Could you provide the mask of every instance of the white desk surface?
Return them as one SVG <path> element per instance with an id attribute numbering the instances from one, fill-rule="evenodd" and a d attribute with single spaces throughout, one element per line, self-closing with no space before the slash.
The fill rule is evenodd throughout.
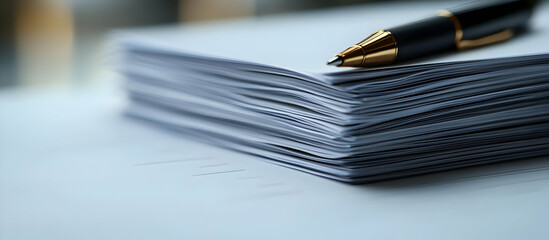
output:
<path id="1" fill-rule="evenodd" d="M 181 136 L 123 117 L 123 92 L 107 89 L 21 90 L 8 89 L 0 91 L 0 239 L 284 239 L 546 239 L 549 235 L 549 159 L 530 159 L 358 186 L 347 185 L 266 163 L 255 157 L 224 150 L 187 140 Z"/>
<path id="2" fill-rule="evenodd" d="M 5 90 L 0 92 L 0 215 L 0 239 L 347 239 L 354 237 L 373 239 L 545 239 L 549 234 L 549 159 L 533 159 L 472 168 L 359 186 L 340 183 L 266 163 L 255 157 L 224 150 L 190 141 L 181 136 L 157 129 L 121 115 L 123 106 L 116 96 L 122 95 L 117 91 L 39 90 Z"/>

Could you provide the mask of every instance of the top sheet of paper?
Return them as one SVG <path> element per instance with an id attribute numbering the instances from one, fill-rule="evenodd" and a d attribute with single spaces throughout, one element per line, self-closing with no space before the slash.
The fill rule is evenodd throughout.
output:
<path id="1" fill-rule="evenodd" d="M 229 20 L 225 22 L 206 23 L 156 28 L 130 31 L 132 42 L 149 46 L 156 45 L 173 51 L 177 49 L 181 51 L 260 63 L 301 71 L 318 72 L 329 72 L 349 70 L 349 68 L 338 68 L 326 65 L 326 61 L 333 55 L 358 42 L 374 31 L 399 25 L 431 16 L 439 9 L 451 7 L 453 3 L 441 3 L 432 2 L 413 4 L 406 8 L 400 7 L 400 3 L 378 5 L 372 4 L 366 13 L 363 8 L 348 7 L 329 11 L 309 13 L 289 14 L 284 16 L 266 17 L 258 19 Z M 540 3 L 531 22 L 531 31 L 502 43 L 456 53 L 449 53 L 420 60 L 412 63 L 441 62 L 459 60 L 469 60 L 524 55 L 549 52 L 549 44 L 543 44 L 549 37 L 549 4 Z M 254 51 L 242 51 L 242 49 L 258 49 Z M 389 13 L 386 9 L 393 9 Z"/>

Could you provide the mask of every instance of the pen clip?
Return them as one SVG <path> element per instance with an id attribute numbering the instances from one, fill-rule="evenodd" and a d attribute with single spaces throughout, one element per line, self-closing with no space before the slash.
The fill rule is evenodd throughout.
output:
<path id="1" fill-rule="evenodd" d="M 514 34 L 513 30 L 509 29 L 507 29 L 500 32 L 495 33 L 478 39 L 470 40 L 460 40 L 456 42 L 457 49 L 459 50 L 463 50 L 473 48 L 490 44 L 503 41 L 512 38 Z"/>
<path id="2" fill-rule="evenodd" d="M 460 22 L 458 18 L 451 12 L 447 10 L 439 10 L 437 14 L 439 16 L 445 17 L 451 20 L 453 24 L 456 31 L 455 40 L 456 46 L 458 50 L 463 50 L 473 48 L 490 44 L 503 41 L 509 39 L 513 37 L 514 33 L 512 29 L 507 29 L 487 36 L 472 40 L 462 40 L 463 34 L 463 30 Z"/>

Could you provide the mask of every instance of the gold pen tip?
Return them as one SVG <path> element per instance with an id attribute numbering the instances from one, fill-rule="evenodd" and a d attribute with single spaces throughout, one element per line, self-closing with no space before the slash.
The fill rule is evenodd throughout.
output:
<path id="1" fill-rule="evenodd" d="M 328 60 L 327 64 L 333 66 L 339 66 L 343 63 L 343 59 L 342 58 L 338 56 L 335 56 L 333 57 L 329 60 Z"/>

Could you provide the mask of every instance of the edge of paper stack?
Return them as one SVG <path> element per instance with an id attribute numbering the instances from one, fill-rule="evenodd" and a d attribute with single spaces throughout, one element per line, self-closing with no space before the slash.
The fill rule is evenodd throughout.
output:
<path id="1" fill-rule="evenodd" d="M 121 40 L 118 45 L 121 55 L 119 69 L 127 80 L 127 91 L 131 100 L 127 114 L 206 143 L 258 156 L 270 162 L 335 180 L 352 183 L 363 183 L 495 162 L 522 159 L 549 155 L 549 54 L 544 54 L 493 59 L 416 65 L 326 73 L 309 73 L 255 63 L 174 51 Z"/>

